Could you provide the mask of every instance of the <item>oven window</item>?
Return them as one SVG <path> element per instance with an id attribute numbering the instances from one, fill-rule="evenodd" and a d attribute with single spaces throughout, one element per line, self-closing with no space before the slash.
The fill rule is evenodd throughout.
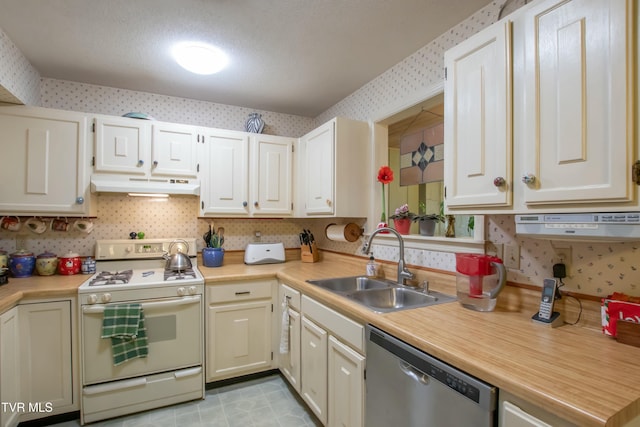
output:
<path id="1" fill-rule="evenodd" d="M 177 336 L 177 322 L 176 315 L 167 315 L 165 316 L 161 316 L 145 317 L 145 325 L 147 329 L 147 335 L 149 343 L 175 340 Z"/>

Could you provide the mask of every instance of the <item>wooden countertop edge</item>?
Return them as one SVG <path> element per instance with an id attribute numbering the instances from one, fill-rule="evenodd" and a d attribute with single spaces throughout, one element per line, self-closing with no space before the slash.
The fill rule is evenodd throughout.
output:
<path id="1" fill-rule="evenodd" d="M 361 258 L 352 259 L 329 255 L 325 262 L 310 264 L 292 261 L 281 264 L 250 266 L 242 264 L 225 265 L 221 268 L 209 268 L 198 265 L 207 285 L 215 285 L 238 280 L 279 279 L 328 306 L 362 323 L 370 323 L 383 329 L 414 346 L 443 360 L 473 375 L 526 400 L 580 426 L 622 427 L 631 421 L 640 419 L 640 383 L 636 399 L 610 400 L 611 407 L 593 401 L 594 406 L 588 407 L 572 398 L 563 399 L 560 392 L 545 391 L 544 387 L 537 387 L 532 384 L 521 384 L 508 373 L 495 372 L 483 367 L 480 359 L 470 359 L 454 349 L 448 348 L 417 334 L 402 326 L 403 322 L 426 313 L 436 314 L 439 306 L 430 307 L 384 314 L 378 314 L 330 292 L 307 283 L 306 279 L 360 275 L 366 261 Z M 77 296 L 77 288 L 86 279 L 79 275 L 66 277 L 63 285 L 27 286 L 23 289 L 6 289 L 15 282 L 0 287 L 0 314 L 26 299 L 68 297 Z M 434 280 L 436 290 L 444 291 L 438 287 L 440 280 L 446 282 L 452 279 L 444 277 Z M 587 331 L 577 335 L 591 336 Z M 607 396 L 602 396 L 602 401 L 608 401 Z"/>

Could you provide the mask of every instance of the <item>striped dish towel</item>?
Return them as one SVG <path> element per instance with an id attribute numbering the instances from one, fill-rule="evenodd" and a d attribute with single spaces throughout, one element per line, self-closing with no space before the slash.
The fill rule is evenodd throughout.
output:
<path id="1" fill-rule="evenodd" d="M 148 343 L 145 326 L 143 309 L 140 304 L 115 304 L 106 306 L 104 312 L 101 338 L 110 338 L 112 347 L 114 366 L 118 366 L 128 360 L 140 357 L 146 357 L 148 354 Z"/>

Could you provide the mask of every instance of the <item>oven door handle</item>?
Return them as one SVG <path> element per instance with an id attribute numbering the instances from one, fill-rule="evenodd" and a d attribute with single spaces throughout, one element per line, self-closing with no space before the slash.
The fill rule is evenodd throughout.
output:
<path id="1" fill-rule="evenodd" d="M 179 299 L 172 299 L 164 301 L 150 302 L 141 304 L 141 309 L 148 309 L 170 307 L 185 305 L 189 304 L 198 303 L 201 301 L 201 297 L 199 295 L 195 296 L 189 296 L 183 297 Z M 105 309 L 106 305 L 100 305 L 82 306 L 83 313 L 92 314 L 99 313 L 103 313 Z"/>

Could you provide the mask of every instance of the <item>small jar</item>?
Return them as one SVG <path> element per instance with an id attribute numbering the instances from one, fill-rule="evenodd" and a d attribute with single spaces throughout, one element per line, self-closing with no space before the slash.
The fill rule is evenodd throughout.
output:
<path id="1" fill-rule="evenodd" d="M 77 253 L 69 252 L 60 258 L 58 266 L 58 273 L 62 275 L 72 275 L 80 273 L 81 269 L 81 259 Z"/>
<path id="2" fill-rule="evenodd" d="M 14 277 L 21 278 L 26 277 L 30 277 L 33 273 L 35 266 L 35 256 L 30 252 L 23 250 L 19 251 L 11 254 L 9 260 L 9 266 L 10 270 Z"/>
<path id="3" fill-rule="evenodd" d="M 8 283 L 9 281 L 9 269 L 7 268 L 0 268 L 0 285 L 3 285 Z"/>
<path id="4" fill-rule="evenodd" d="M 38 255 L 36 259 L 36 270 L 38 274 L 43 276 L 47 276 L 55 274 L 58 264 L 58 260 L 57 255 L 50 252 L 45 252 Z"/>
<path id="5" fill-rule="evenodd" d="M 3 268 L 8 268 L 8 256 L 6 251 L 2 250 L 0 250 L 0 269 Z"/>
<path id="6" fill-rule="evenodd" d="M 96 264 L 94 259 L 93 259 L 89 256 L 82 261 L 81 270 L 82 274 L 92 274 L 96 273 Z"/>

